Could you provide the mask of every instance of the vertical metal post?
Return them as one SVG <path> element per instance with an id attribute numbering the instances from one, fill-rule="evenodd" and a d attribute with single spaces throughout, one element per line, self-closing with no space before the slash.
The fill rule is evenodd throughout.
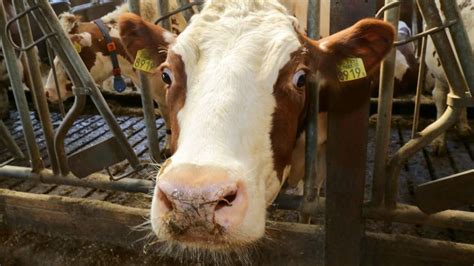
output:
<path id="1" fill-rule="evenodd" d="M 158 2 L 159 9 L 160 13 L 160 16 L 162 16 L 166 15 L 169 11 L 169 5 L 168 1 L 170 0 L 157 0 Z M 172 29 L 171 28 L 170 18 L 167 18 L 163 20 L 160 23 L 162 27 L 168 30 Z"/>
<path id="2" fill-rule="evenodd" d="M 328 97 L 329 101 L 328 120 L 327 160 L 326 205 L 325 227 L 326 231 L 325 248 L 325 265 L 332 266 L 349 265 L 360 265 L 362 254 L 362 240 L 364 229 L 364 221 L 362 215 L 364 192 L 366 164 L 367 135 L 370 93 L 368 82 L 361 82 L 356 89 L 343 84 L 338 90 L 330 90 Z M 358 20 L 364 17 L 371 17 L 375 12 L 376 0 L 360 1 L 356 6 L 352 0 L 343 0 L 339 1 L 331 1 L 331 34 L 353 24 Z M 364 97 L 365 101 L 349 112 L 340 109 L 346 106 L 349 98 L 355 97 L 357 93 L 357 98 Z M 351 14 L 345 17 L 341 14 Z"/>
<path id="3" fill-rule="evenodd" d="M 194 11 L 193 8 L 189 8 L 191 9 L 184 10 L 182 13 L 186 21 L 189 22 L 190 18 L 194 15 Z M 191 2 L 188 0 L 178 0 L 179 5 L 182 6 L 189 4 Z"/>
<path id="4" fill-rule="evenodd" d="M 147 76 L 143 73 L 139 71 L 139 75 L 141 86 L 141 96 L 144 113 L 144 117 L 146 128 L 149 149 L 151 158 L 158 163 L 160 160 L 160 150 L 158 136 L 158 132 L 156 128 L 156 122 L 154 106 L 149 82 Z M 140 8 L 139 1 L 135 0 L 130 0 L 129 5 L 130 11 L 136 14 L 140 15 Z"/>
<path id="5" fill-rule="evenodd" d="M 394 47 L 382 63 L 380 70 L 379 95 L 378 100 L 378 108 L 376 132 L 375 151 L 375 161 L 373 177 L 372 195 L 371 204 L 378 206 L 382 204 L 384 197 L 386 178 L 386 169 L 389 155 L 388 153 L 388 149 L 390 138 L 390 134 L 392 114 L 392 102 L 394 87 L 394 76 L 395 66 L 396 48 Z M 400 12 L 399 6 L 396 6 L 385 11 L 384 18 L 385 21 L 391 24 L 397 29 Z M 397 2 L 397 0 L 386 0 L 385 3 L 387 5 L 393 2 Z"/>
<path id="6" fill-rule="evenodd" d="M 413 118 L 412 134 L 411 137 L 412 139 L 415 138 L 417 131 L 418 133 L 419 118 L 420 114 L 421 98 L 422 91 L 424 87 L 426 74 L 426 63 L 425 65 L 426 50 L 428 38 L 423 36 L 420 54 L 419 67 L 418 75 L 417 86 L 415 102 L 415 108 Z"/>
<path id="7" fill-rule="evenodd" d="M 453 43 L 458 55 L 458 58 L 462 67 L 466 81 L 470 89 L 471 94 L 474 95 L 474 57 L 470 41 L 464 24 L 457 5 L 456 1 L 440 1 L 442 9 L 448 21 L 456 20 L 457 22 L 449 28 L 449 30 Z"/>
<path id="8" fill-rule="evenodd" d="M 314 170 L 317 153 L 317 147 L 318 131 L 317 126 L 318 122 L 319 98 L 319 85 L 316 77 L 315 79 L 311 78 L 308 82 L 308 96 L 309 100 L 308 109 L 308 119 L 306 128 L 305 143 L 305 165 L 304 188 L 304 199 L 306 203 L 314 201 L 316 196 L 315 185 L 315 175 Z M 319 39 L 319 22 L 320 6 L 319 0 L 308 0 L 308 7 L 307 21 L 308 29 L 308 37 L 312 39 Z"/>
<path id="9" fill-rule="evenodd" d="M 17 64 L 17 58 L 13 48 L 9 42 L 7 37 L 5 28 L 6 24 L 6 18 L 3 1 L 0 7 L 0 41 L 2 46 L 8 72 L 13 90 L 15 100 L 22 124 L 23 131 L 27 147 L 32 169 L 34 172 L 38 172 L 44 168 L 43 162 L 38 149 L 32 124 L 29 113 L 28 105 L 21 80 L 21 78 Z"/>
<path id="10" fill-rule="evenodd" d="M 38 61 L 39 59 L 34 49 L 29 49 L 26 53 L 27 58 L 26 62 L 32 79 L 32 86 L 31 90 L 36 92 L 33 95 L 35 100 L 39 117 L 44 135 L 46 146 L 52 169 L 55 174 L 59 173 L 58 168 L 58 164 L 55 152 L 54 151 L 54 134 L 47 102 L 44 94 L 44 90 Z M 18 20 L 19 30 L 23 46 L 25 47 L 33 43 L 33 39 L 28 16 L 24 16 Z M 23 0 L 15 0 L 14 5 L 16 13 L 19 14 L 25 10 L 25 6 Z"/>

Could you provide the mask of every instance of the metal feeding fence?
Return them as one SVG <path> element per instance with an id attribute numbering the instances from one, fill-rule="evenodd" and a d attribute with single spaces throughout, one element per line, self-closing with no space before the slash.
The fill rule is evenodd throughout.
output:
<path id="1" fill-rule="evenodd" d="M 328 95 L 333 107 L 329 110 L 327 170 L 326 198 L 317 198 L 314 186 L 314 164 L 316 157 L 318 98 L 318 80 L 309 80 L 309 121 L 307 125 L 304 193 L 303 197 L 280 195 L 274 205 L 284 209 L 299 210 L 303 217 L 315 216 L 321 209 L 325 208 L 325 265 L 339 265 L 378 264 L 366 256 L 368 248 L 383 253 L 387 250 L 422 249 L 424 253 L 443 259 L 465 262 L 474 262 L 474 246 L 393 234 L 371 233 L 365 232 L 364 225 L 366 219 L 398 223 L 419 224 L 474 232 L 474 213 L 449 209 L 473 203 L 472 190 L 474 186 L 472 170 L 419 186 L 416 191 L 418 206 L 397 204 L 398 184 L 401 168 L 408 159 L 455 123 L 462 109 L 471 104 L 470 89 L 474 89 L 474 61 L 471 48 L 455 1 L 441 1 L 441 7 L 446 17 L 446 24 L 442 21 L 434 0 L 418 0 L 417 3 L 428 29 L 409 41 L 423 38 L 421 57 L 423 62 L 428 34 L 432 38 L 450 85 L 447 110 L 441 118 L 420 132 L 414 132 L 412 139 L 390 157 L 388 151 L 390 133 L 395 62 L 395 50 L 386 58 L 381 67 L 374 173 L 372 195 L 369 202 L 364 203 L 364 190 L 366 170 L 369 94 L 365 104 L 347 115 L 337 111 L 338 96 Z M 146 166 L 139 158 L 66 34 L 62 29 L 48 0 L 13 0 L 15 15 L 8 17 L 5 0 L 0 9 L 0 30 L 2 47 L 27 149 L 30 167 L 10 166 L 11 160 L 26 157 L 17 146 L 4 124 L 0 120 L 0 140 L 14 157 L 0 164 L 0 177 L 110 190 L 148 193 L 153 187 L 152 181 L 130 178 Z M 74 104 L 54 131 L 44 93 L 36 53 L 33 49 L 39 43 L 47 43 L 50 57 L 57 54 L 73 83 Z M 94 105 L 113 136 L 89 147 L 67 155 L 65 137 L 84 109 L 87 97 L 91 98 Z M 330 32 L 334 33 L 352 24 L 360 18 L 372 16 L 376 10 L 376 0 L 353 5 L 353 1 L 330 1 L 330 14 L 351 14 L 351 16 L 330 16 Z M 29 59 L 27 67 L 32 79 L 32 95 L 44 137 L 50 169 L 45 168 L 37 143 L 17 62 L 17 52 L 25 53 Z M 157 127 L 149 85 L 145 75 L 140 74 L 145 129 L 150 157 L 160 162 L 160 148 Z M 319 38 L 320 0 L 308 0 L 308 37 L 315 39 Z M 399 19 L 399 1 L 387 0 L 378 14 L 385 14 L 384 19 L 396 27 Z M 132 170 L 117 176 L 96 172 L 112 167 L 125 159 Z M 166 29 L 170 27 L 167 1 L 159 1 L 162 18 L 158 20 Z M 420 78 L 417 93 L 414 125 L 418 124 L 420 98 L 424 64 L 420 64 Z M 180 0 L 180 10 L 188 20 L 194 12 L 189 7 L 200 3 Z M 33 40 L 30 19 L 41 28 L 43 37 Z M 10 30 L 18 26 L 22 45 L 12 42 Z M 129 0 L 130 11 L 140 14 L 139 1 Z M 454 47 L 449 42 L 445 28 L 449 30 Z M 455 53 L 459 54 L 461 68 L 457 65 Z M 435 197 L 444 192 L 450 197 Z M 340 135 L 351 131 L 351 136 Z M 363 126 L 354 128 L 355 123 Z"/>

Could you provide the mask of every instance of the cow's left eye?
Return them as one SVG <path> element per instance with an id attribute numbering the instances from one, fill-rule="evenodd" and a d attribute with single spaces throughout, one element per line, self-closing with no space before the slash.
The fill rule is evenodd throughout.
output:
<path id="1" fill-rule="evenodd" d="M 162 78 L 165 83 L 169 85 L 171 85 L 172 81 L 172 73 L 170 69 L 168 68 L 164 68 L 162 74 Z"/>
<path id="2" fill-rule="evenodd" d="M 293 77 L 293 85 L 297 87 L 298 88 L 300 88 L 304 86 L 306 82 L 306 72 L 304 70 L 300 70 L 296 72 Z"/>

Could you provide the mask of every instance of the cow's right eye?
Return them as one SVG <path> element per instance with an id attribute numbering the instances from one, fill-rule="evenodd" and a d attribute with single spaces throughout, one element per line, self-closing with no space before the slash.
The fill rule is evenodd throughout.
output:
<path id="1" fill-rule="evenodd" d="M 162 75 L 162 79 L 166 84 L 171 85 L 172 81 L 172 74 L 170 69 L 166 68 L 164 69 L 163 70 Z"/>

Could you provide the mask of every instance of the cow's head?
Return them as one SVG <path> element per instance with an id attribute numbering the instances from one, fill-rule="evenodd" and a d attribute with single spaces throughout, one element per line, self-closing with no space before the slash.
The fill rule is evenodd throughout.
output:
<path id="1" fill-rule="evenodd" d="M 290 170 L 291 155 L 297 138 L 303 129 L 306 116 L 307 91 L 306 80 L 319 72 L 325 80 L 337 84 L 336 72 L 339 61 L 349 57 L 362 58 L 368 72 L 372 71 L 391 49 L 394 36 L 394 28 L 383 22 L 372 19 L 363 20 L 348 29 L 316 42 L 307 38 L 295 30 L 295 21 L 277 1 L 231 0 L 216 0 L 208 2 L 200 14 L 194 16 L 190 24 L 169 48 L 166 61 L 160 66 L 158 73 L 168 85 L 167 92 L 167 102 L 170 107 L 172 157 L 165 162 L 158 175 L 151 210 L 151 224 L 158 238 L 187 247 L 224 250 L 247 246 L 264 236 L 266 208 L 274 200 Z M 141 49 L 157 49 L 155 42 L 161 38 L 162 29 L 131 14 L 120 17 L 119 25 L 122 39 L 129 53 L 134 54 Z"/>
<path id="2" fill-rule="evenodd" d="M 60 21 L 63 28 L 67 33 L 76 50 L 90 73 L 93 79 L 97 84 L 101 84 L 106 79 L 113 75 L 113 66 L 107 48 L 107 44 L 103 35 L 95 23 L 91 22 L 80 22 L 78 17 L 65 12 L 60 17 Z M 124 49 L 121 43 L 118 30 L 116 24 L 106 23 L 109 33 L 117 48 L 117 56 L 122 73 L 125 76 L 131 77 L 133 82 L 136 75 L 132 67 L 132 63 L 127 53 Z M 56 69 L 60 96 L 62 101 L 74 95 L 72 89 L 73 85 L 70 79 L 62 65 L 58 57 L 54 58 L 54 65 Z M 50 102 L 58 102 L 59 98 L 52 70 L 49 73 L 45 86 L 45 95 Z"/>

